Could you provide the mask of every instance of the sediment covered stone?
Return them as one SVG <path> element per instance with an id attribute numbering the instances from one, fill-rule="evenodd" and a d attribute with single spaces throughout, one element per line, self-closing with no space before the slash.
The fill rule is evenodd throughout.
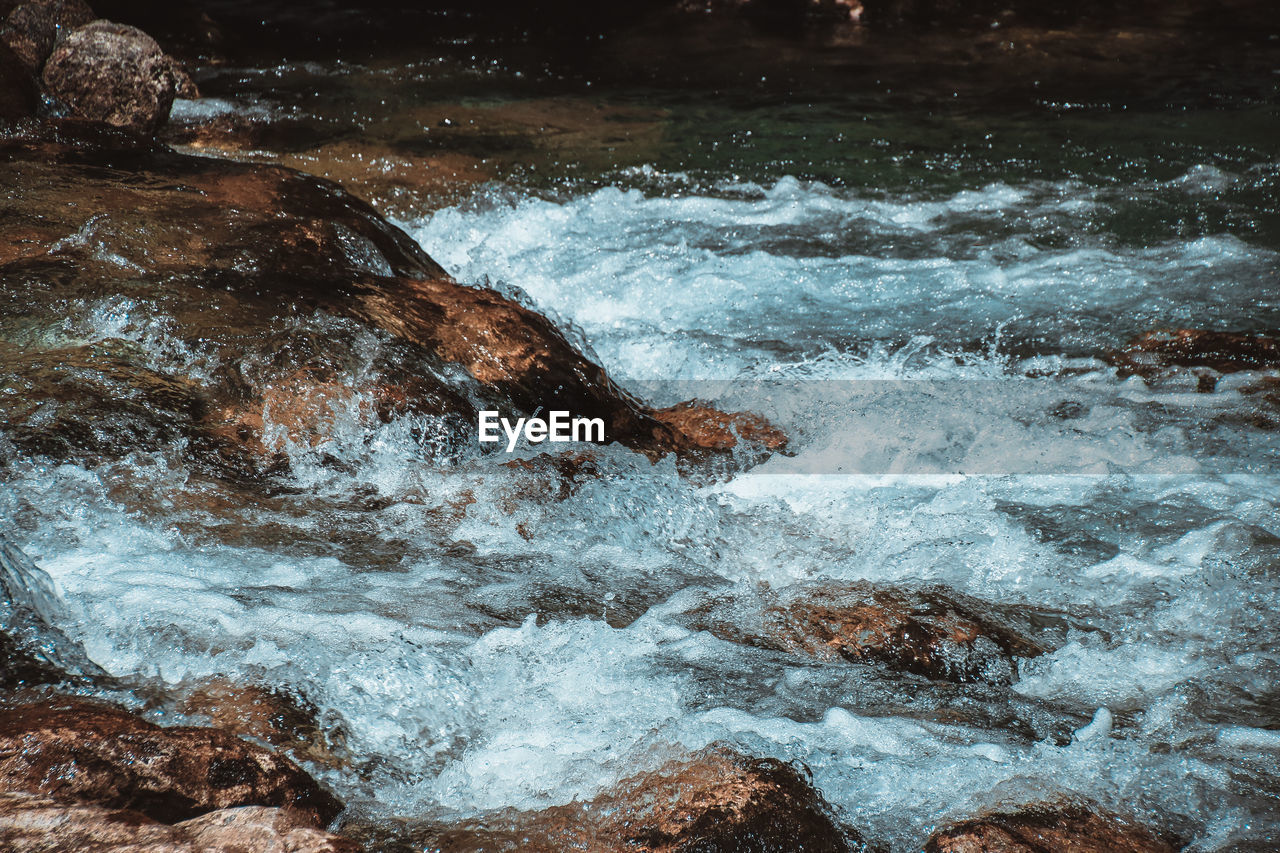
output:
<path id="1" fill-rule="evenodd" d="M 729 750 L 709 748 L 685 760 L 672 762 L 658 770 L 630 777 L 591 801 L 549 808 L 538 812 L 508 812 L 460 825 L 407 827 L 397 833 L 371 825 L 343 830 L 371 842 L 373 848 L 389 851 L 431 849 L 446 853 L 560 853 L 566 849 L 597 853 L 774 853 L 783 849 L 795 853 L 843 853 L 867 849 L 857 832 L 841 825 L 802 769 L 771 759 L 750 759 Z"/>
<path id="2" fill-rule="evenodd" d="M 926 853 L 1076 853 L 1172 853 L 1175 848 L 1140 825 L 1078 805 L 1029 807 L 1017 812 L 991 814 L 962 822 L 935 834 L 925 847 Z"/>
<path id="3" fill-rule="evenodd" d="M 173 825 L 164 824 L 136 811 L 59 801 L 44 796 L 21 793 L 0 793 L 0 846 L 11 853 L 62 853 L 66 851 L 128 853 L 356 853 L 360 848 L 353 842 L 312 826 L 308 815 L 281 808 L 247 807 L 219 810 Z"/>
<path id="4" fill-rule="evenodd" d="M 32 793 L 111 808 L 134 810 L 160 822 L 173 823 L 219 809 L 248 805 L 289 807 L 310 815 L 315 826 L 329 822 L 342 806 L 292 761 L 216 729 L 189 727 L 161 728 L 119 708 L 81 699 L 61 698 L 48 703 L 23 705 L 0 710 L 0 790 Z"/>
<path id="5" fill-rule="evenodd" d="M 1010 683 L 1014 672 L 1012 657 L 1036 655 L 1044 649 L 979 601 L 937 588 L 914 590 L 878 587 L 866 582 L 842 584 L 801 585 L 776 592 L 765 588 L 756 596 L 730 596 L 714 599 L 685 615 L 685 623 L 725 639 L 823 659 L 877 664 L 931 678 L 959 682 Z"/>
<path id="6" fill-rule="evenodd" d="M 105 21 L 94 21 L 71 31 L 57 42 L 44 65 L 42 79 L 47 92 L 67 107 L 73 116 L 145 134 L 152 133 L 167 120 L 173 101 L 179 90 L 191 84 L 177 61 L 167 55 L 150 36 L 138 29 Z"/>

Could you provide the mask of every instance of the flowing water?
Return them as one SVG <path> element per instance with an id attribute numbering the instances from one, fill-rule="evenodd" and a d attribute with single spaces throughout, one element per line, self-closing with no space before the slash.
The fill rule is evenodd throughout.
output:
<path id="1" fill-rule="evenodd" d="M 290 457 L 289 488 L 254 496 L 194 475 L 175 450 L 94 465 L 10 464 L 0 502 L 16 542 L 52 577 L 64 611 L 58 625 L 112 676 L 179 683 L 215 676 L 284 686 L 307 699 L 343 738 L 343 768 L 310 767 L 353 807 L 375 816 L 463 817 L 502 807 L 534 808 L 589 797 L 640 768 L 716 741 L 803 763 L 846 821 L 898 851 L 917 849 L 932 827 L 994 804 L 1077 794 L 1180 834 L 1195 850 L 1270 849 L 1280 842 L 1280 490 L 1278 434 L 1250 375 L 1228 377 L 1204 394 L 1193 378 L 1122 379 L 1099 356 L 1152 327 L 1280 329 L 1280 181 L 1274 104 L 1241 97 L 1225 104 L 952 106 L 937 98 L 910 108 L 828 92 L 807 103 L 672 90 L 537 88 L 519 73 L 464 62 L 459 65 L 313 66 L 208 71 L 201 84 L 219 100 L 180 108 L 331 121 L 333 104 L 292 96 L 323 77 L 335 103 L 376 79 L 401 95 L 386 111 L 418 129 L 425 150 L 483 154 L 485 178 L 444 209 L 393 194 L 374 199 L 458 279 L 500 287 L 555 318 L 625 385 L 661 405 L 698 395 L 765 414 L 792 436 L 791 450 L 726 479 L 695 476 L 611 445 L 570 489 L 470 446 L 432 453 L 410 419 L 370 424 L 355 401 L 333 407 L 321 443 L 298 442 L 265 411 L 269 438 Z M 817 661 L 717 639 L 685 618 L 715 593 L 750 603 L 763 589 L 858 580 L 907 586 L 924 581 L 1054 623 L 1049 653 L 1019 660 L 1012 684 L 951 684 L 854 663 Z M 215 357 L 177 336 L 167 321 L 124 299 L 86 302 L 68 323 L 83 340 L 135 340 L 159 369 L 207 377 Z M 549 144 L 509 115 L 525 108 L 562 123 L 586 103 L 606 116 Z M 359 101 L 366 136 L 386 141 L 375 105 Z M 444 104 L 423 80 L 440 89 L 469 79 L 469 98 Z"/>

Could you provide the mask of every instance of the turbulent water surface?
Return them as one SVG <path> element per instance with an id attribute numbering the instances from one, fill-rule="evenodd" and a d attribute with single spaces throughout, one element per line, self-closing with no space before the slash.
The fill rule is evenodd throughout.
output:
<path id="1" fill-rule="evenodd" d="M 251 497 L 192 475 L 175 454 L 141 454 L 97 468 L 23 461 L 10 466 L 0 504 L 20 544 L 52 577 L 67 610 L 60 625 L 111 675 L 176 683 L 220 675 L 290 687 L 345 737 L 346 769 L 312 768 L 348 802 L 373 815 L 466 816 L 501 807 L 533 808 L 583 798 L 682 749 L 729 741 L 748 753 L 802 761 L 845 820 L 897 850 L 916 849 L 932 826 L 994 804 L 1076 793 L 1176 832 L 1198 849 L 1266 849 L 1280 837 L 1280 627 L 1280 486 L 1277 433 L 1260 427 L 1246 375 L 1199 394 L 1194 379 L 1122 379 L 1098 356 L 1156 327 L 1280 328 L 1280 167 L 1267 151 L 1270 108 L 1252 105 L 1131 114 L 1057 108 L 1021 116 L 856 110 L 838 97 L 801 112 L 666 96 L 660 141 L 594 172 L 560 151 L 559 177 L 509 169 L 450 208 L 395 211 L 401 225 L 459 280 L 498 286 L 556 318 L 623 383 L 662 405 L 697 395 L 766 414 L 792 436 L 792 449 L 730 479 L 683 476 L 674 462 L 605 447 L 591 476 L 567 492 L 472 449 L 433 454 L 414 423 L 368 424 L 356 402 L 334 406 L 321 444 L 292 442 L 286 423 L 267 435 L 291 457 L 290 489 Z M 1056 614 L 1062 626 L 1048 654 L 1019 661 L 1012 685 L 955 685 L 853 663 L 812 661 L 718 639 L 681 617 L 713 593 L 852 579 L 888 584 L 936 583 L 987 602 Z M 67 328 L 81 338 L 139 341 L 163 370 L 210 376 L 213 356 L 174 340 L 165 319 L 123 299 L 82 303 Z M 230 111 L 309 110 L 243 97 L 247 71 L 222 93 Z M 348 67 L 288 73 L 351 75 Z"/>

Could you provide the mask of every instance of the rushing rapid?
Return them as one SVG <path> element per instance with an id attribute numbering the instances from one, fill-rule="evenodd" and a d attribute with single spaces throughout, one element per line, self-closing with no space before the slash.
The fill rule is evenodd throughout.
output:
<path id="1" fill-rule="evenodd" d="M 373 815 L 466 816 L 501 807 L 534 808 L 584 798 L 680 749 L 727 741 L 749 753 L 802 761 L 846 821 L 907 851 L 936 823 L 998 802 L 1075 794 L 1166 824 L 1206 850 L 1275 833 L 1278 637 L 1273 613 L 1280 604 L 1280 529 L 1275 434 L 1252 426 L 1246 376 L 1199 394 L 1193 381 L 1122 379 L 1097 355 L 1156 325 L 1280 324 L 1276 250 L 1226 232 L 1137 246 L 1093 226 L 1120 205 L 1187 204 L 1245 178 L 1205 165 L 1174 179 L 1117 190 L 1072 182 L 1004 182 L 954 193 L 878 196 L 787 178 L 766 186 L 645 170 L 631 186 L 539 194 L 501 186 L 404 225 L 459 280 L 496 285 L 558 319 L 617 377 L 661 403 L 705 395 L 764 413 L 793 437 L 792 449 L 732 478 L 690 479 L 674 463 L 607 446 L 573 489 L 473 448 L 427 455 L 418 423 L 369 421 L 355 397 L 333 405 L 321 443 L 297 442 L 264 411 L 265 433 L 289 458 L 292 489 L 238 504 L 235 490 L 194 476 L 175 453 L 138 454 L 97 468 L 24 461 L 10 466 L 0 505 L 22 547 L 51 577 L 65 609 L 57 624 L 120 684 L 194 682 L 217 675 L 285 686 L 316 706 L 325 725 L 339 731 L 350 768 L 311 767 L 347 801 Z M 750 602 L 765 589 L 855 580 L 938 584 L 997 606 L 1030 608 L 1059 623 L 1047 654 L 1019 660 L 1010 684 L 953 684 L 855 663 L 806 660 L 720 638 L 687 618 L 716 594 Z M 89 300 L 76 307 L 67 329 L 84 340 L 132 339 L 158 369 L 200 377 L 217 371 L 216 356 L 187 349 L 143 303 Z"/>

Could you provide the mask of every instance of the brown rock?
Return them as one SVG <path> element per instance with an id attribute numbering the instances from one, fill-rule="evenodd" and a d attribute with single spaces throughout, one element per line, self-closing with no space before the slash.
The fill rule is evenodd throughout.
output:
<path id="1" fill-rule="evenodd" d="M 43 339 L 25 330 L 45 323 L 63 329 L 66 317 L 50 308 L 59 299 L 127 293 L 131 299 L 150 299 L 173 319 L 174 334 L 198 348 L 216 344 L 225 370 L 198 390 L 200 417 L 175 397 L 173 427 L 188 433 L 193 451 L 238 467 L 246 456 L 279 464 L 262 433 L 263 410 L 297 411 L 292 438 L 300 444 L 318 444 L 333 424 L 327 412 L 349 392 L 356 335 L 289 332 L 293 319 L 322 311 L 391 334 L 397 352 L 368 380 L 379 418 L 404 410 L 445 420 L 461 441 L 473 441 L 476 400 L 514 412 L 560 409 L 605 421 L 605 440 L 649 453 L 712 453 L 756 439 L 776 447 L 783 437 L 757 419 L 726 415 L 699 404 L 664 413 L 671 425 L 618 386 L 546 317 L 492 290 L 455 283 L 410 237 L 334 185 L 279 167 L 176 155 L 135 139 L 124 145 L 104 128 L 64 124 L 0 144 L 0 181 L 24 187 L 0 228 L 0 294 L 14 303 L 7 322 L 24 326 L 24 340 Z M 129 451 L 130 442 L 112 440 L 96 446 Z M 236 365 L 265 364 L 251 377 Z M 166 408 L 147 404 L 164 424 Z M 93 196 L 93 210 L 72 201 Z"/>
<path id="2" fill-rule="evenodd" d="M 174 829 L 190 837 L 197 850 L 232 853 L 247 851 L 254 853 L 357 853 L 361 847 L 354 842 L 313 826 L 310 815 L 289 809 L 249 806 L 215 811 L 177 824 Z"/>
<path id="3" fill-rule="evenodd" d="M 830 660 L 838 658 L 859 663 L 876 663 L 929 678 L 957 682 L 1010 683 L 1014 674 L 1012 656 L 1041 654 L 1044 650 L 977 601 L 939 589 L 912 590 L 878 587 L 864 581 L 847 584 L 800 585 L 777 593 L 764 588 L 760 600 L 719 598 L 686 615 L 687 624 L 725 639 Z"/>
<path id="4" fill-rule="evenodd" d="M 602 834 L 623 840 L 626 849 L 640 848 L 658 853 L 691 853 L 695 851 L 801 851 L 845 851 L 861 847 L 860 838 L 835 822 L 830 809 L 812 783 L 793 766 L 771 759 L 751 759 L 723 750 L 707 750 L 690 761 L 670 764 L 658 771 L 624 780 L 617 788 L 592 802 L 592 809 L 606 813 Z"/>
<path id="5" fill-rule="evenodd" d="M 699 400 L 690 400 L 670 407 L 653 411 L 654 417 L 683 435 L 692 447 L 707 450 L 732 450 L 742 442 L 770 451 L 786 450 L 788 441 L 787 436 L 763 418 L 751 413 L 724 413 Z"/>
<path id="6" fill-rule="evenodd" d="M 1121 378 L 1135 374 L 1149 379 L 1172 367 L 1206 368 L 1221 374 L 1249 370 L 1268 370 L 1280 367 L 1280 339 L 1269 335 L 1189 329 L 1173 329 L 1145 333 L 1130 341 L 1124 349 L 1110 355 L 1111 362 L 1116 365 Z M 1214 383 L 1211 377 L 1202 383 L 1203 390 L 1212 390 Z"/>
<path id="7" fill-rule="evenodd" d="M 339 731 L 326 731 L 319 722 L 317 710 L 303 699 L 294 696 L 278 688 L 235 684 L 224 679 L 214 679 L 193 689 L 179 700 L 178 707 L 184 714 L 206 716 L 214 727 L 239 736 L 255 738 L 287 750 L 295 757 L 334 767 L 346 764 L 341 750 L 346 737 Z"/>
<path id="8" fill-rule="evenodd" d="M 123 444 L 136 448 L 156 448 L 180 436 L 203 416 L 204 404 L 197 383 L 163 375 L 140 365 L 141 355 L 136 347 L 119 340 L 32 352 L 0 341 L 0 356 L 7 369 L 0 383 L 6 394 L 3 410 L 10 440 L 23 451 L 65 459 L 87 459 Z"/>
<path id="9" fill-rule="evenodd" d="M 38 76 L 59 37 L 64 33 L 93 21 L 96 16 L 88 5 L 82 0 L 39 0 L 18 5 L 9 12 L 0 35 L 20 60 L 30 74 Z"/>
<path id="10" fill-rule="evenodd" d="M 67 106 L 75 117 L 150 135 L 167 120 L 176 92 L 190 82 L 176 60 L 166 55 L 152 38 L 138 29 L 105 21 L 96 21 L 74 29 L 58 41 L 44 66 L 42 78 L 46 91 Z"/>
<path id="11" fill-rule="evenodd" d="M 172 826 L 163 824 L 135 811 L 63 802 L 38 795 L 22 793 L 0 793 L 0 846 L 11 853 L 63 853 L 68 850 L 83 853 L 233 853 L 355 853 L 360 849 L 355 843 L 311 826 L 309 816 L 288 809 L 247 807 L 219 810 Z"/>
<path id="12" fill-rule="evenodd" d="M 117 809 L 131 809 L 159 821 L 172 823 L 218 809 L 247 805 L 287 806 L 309 814 L 317 826 L 329 822 L 342 806 L 293 762 L 217 729 L 188 727 L 160 728 L 121 709 L 81 699 L 61 698 L 48 704 L 19 706 L 0 710 L 0 790 L 36 793 Z"/>
<path id="13" fill-rule="evenodd" d="M 1073 805 L 1061 807 L 1049 806 L 1033 807 L 1013 813 L 994 814 L 965 821 L 935 834 L 925 847 L 926 853 L 1062 853 L 1172 853 L 1175 848 L 1140 825 L 1112 816 L 1100 814 L 1082 806 Z"/>
<path id="14" fill-rule="evenodd" d="M 796 767 L 771 759 L 750 759 L 730 751 L 713 747 L 653 772 L 631 777 L 593 800 L 526 813 L 508 812 L 460 825 L 409 828 L 399 833 L 388 833 L 386 827 L 352 827 L 343 831 L 366 839 L 377 849 L 431 849 L 446 853 L 560 853 L 566 849 L 596 853 L 775 853 L 782 850 L 804 853 L 838 853 L 866 849 L 857 833 L 839 824 L 820 794 Z"/>

